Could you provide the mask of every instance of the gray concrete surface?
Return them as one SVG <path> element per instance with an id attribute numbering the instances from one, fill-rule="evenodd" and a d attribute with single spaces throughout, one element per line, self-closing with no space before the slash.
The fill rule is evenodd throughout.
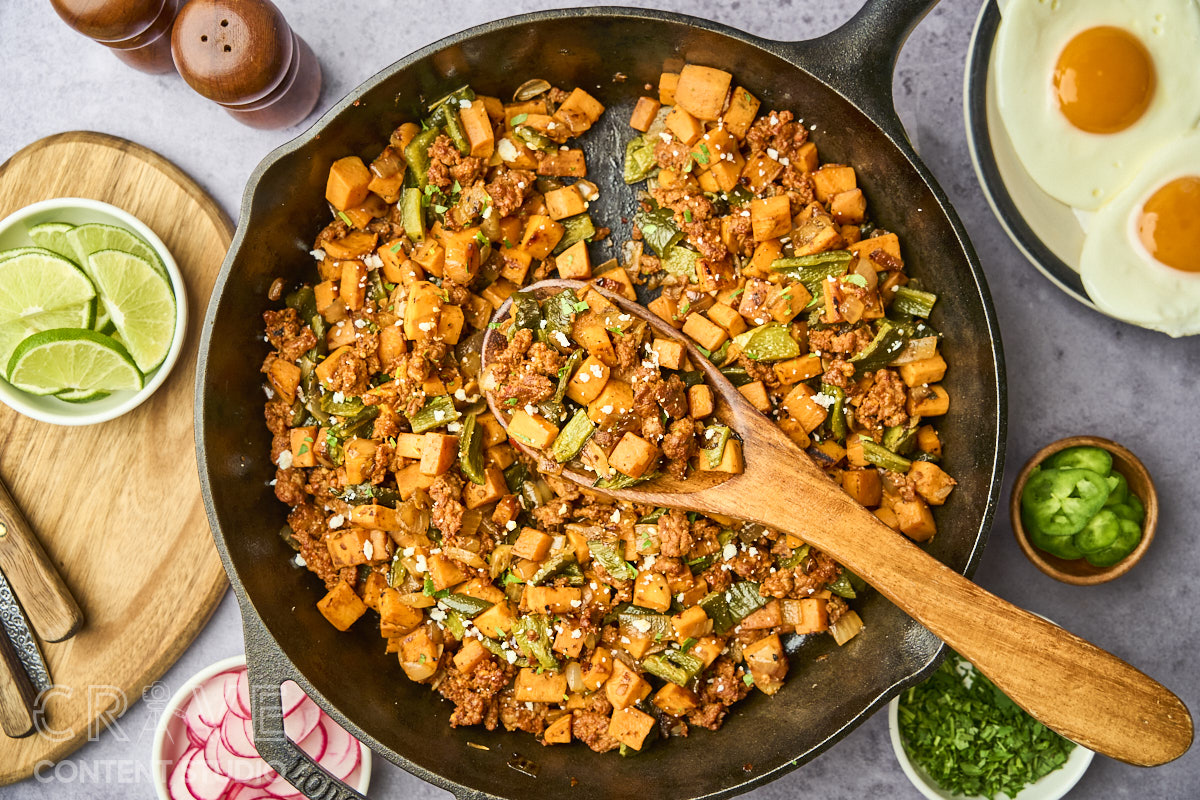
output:
<path id="1" fill-rule="evenodd" d="M 962 68 L 979 0 L 944 0 L 913 34 L 900 60 L 895 80 L 897 105 L 922 154 L 960 212 L 985 266 L 1003 329 L 1010 397 L 1009 479 L 1040 445 L 1066 435 L 1091 432 L 1123 442 L 1142 457 L 1161 487 L 1162 513 L 1158 538 L 1144 561 L 1126 577 L 1102 587 L 1072 588 L 1044 577 L 1023 557 L 1012 538 L 1005 510 L 999 515 L 977 579 L 1001 595 L 1053 619 L 1138 665 L 1179 692 L 1193 709 L 1200 709 L 1200 619 L 1195 612 L 1200 555 L 1195 536 L 1200 510 L 1196 473 L 1200 348 L 1197 341 L 1178 341 L 1111 321 L 1067 298 L 1023 260 L 990 214 L 970 166 L 961 113 Z M 130 138 L 162 153 L 198 180 L 235 217 L 245 179 L 264 154 L 302 129 L 264 133 L 245 128 L 189 90 L 176 76 L 151 77 L 128 70 L 103 49 L 66 29 L 42 0 L 0 1 L 0 160 L 42 136 L 65 130 L 92 129 Z M 504 4 L 474 0 L 420 6 L 454 9 L 416 18 L 388 0 L 277 0 L 288 19 L 318 54 L 326 73 L 322 109 L 395 59 L 446 34 L 504 15 L 577 3 L 560 0 L 515 0 Z M 71 757 L 75 768 L 1 789 L 2 800 L 152 798 L 153 790 L 140 770 L 149 760 L 151 733 L 161 702 L 136 702 L 121 721 L 121 734 L 109 731 Z M 917 797 L 890 752 L 885 714 L 878 714 L 815 762 L 750 795 L 761 800 L 809 796 L 830 800 Z M 766 36 L 799 39 L 820 35 L 849 19 L 859 0 L 660 0 L 631 3 L 685 11 Z M 1200 796 L 1200 756 L 1194 751 L 1171 765 L 1146 771 L 1098 757 L 1072 798 L 1194 798 Z M 243 650 L 238 611 L 228 595 L 207 628 L 163 680 L 172 690 L 202 666 Z M 388 765 L 378 766 L 372 797 L 437 798 L 449 796 Z"/>

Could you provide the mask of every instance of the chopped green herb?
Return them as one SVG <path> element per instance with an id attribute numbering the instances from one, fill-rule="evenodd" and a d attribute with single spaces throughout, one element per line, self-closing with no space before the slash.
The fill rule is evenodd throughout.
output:
<path id="1" fill-rule="evenodd" d="M 457 194 L 461 193 L 461 186 L 458 180 L 455 180 L 451 188 L 452 194 Z"/>
<path id="2" fill-rule="evenodd" d="M 843 281 L 857 286 L 861 288 L 866 288 L 867 282 L 864 277 L 855 273 L 851 273 L 842 278 Z"/>
<path id="3" fill-rule="evenodd" d="M 684 218 L 687 223 L 693 222 L 693 215 L 691 209 L 684 209 Z"/>
<path id="4" fill-rule="evenodd" d="M 744 293 L 744 287 L 741 287 L 731 294 L 731 299 L 739 297 L 740 295 Z"/>
<path id="5" fill-rule="evenodd" d="M 353 227 L 353 223 L 349 217 L 345 212 L 339 211 L 337 216 L 347 225 Z"/>
<path id="6" fill-rule="evenodd" d="M 586 301 L 579 301 L 574 305 L 574 309 L 577 313 L 581 313 L 585 311 L 589 310 L 590 306 Z"/>
<path id="7" fill-rule="evenodd" d="M 1025 713 L 992 683 L 957 654 L 951 653 L 929 680 L 906 691 L 900 698 L 898 718 L 901 737 L 908 755 L 944 789 L 954 794 L 992 798 L 1001 793 L 1015 797 L 1024 786 L 1063 766 L 1075 746 Z"/>
<path id="8" fill-rule="evenodd" d="M 746 686 L 753 686 L 755 682 L 752 674 L 747 672 L 743 676 L 742 680 Z"/>
<path id="9" fill-rule="evenodd" d="M 700 163 L 705 165 L 710 164 L 711 154 L 708 148 L 707 144 L 702 143 L 699 148 L 700 154 L 696 156 L 696 160 Z"/>
<path id="10" fill-rule="evenodd" d="M 804 307 L 807 308 L 811 308 L 815 306 L 822 301 L 822 296 L 819 294 L 813 296 L 812 300 Z"/>
<path id="11" fill-rule="evenodd" d="M 490 329 L 498 329 L 502 326 L 499 323 L 495 322 L 489 322 L 487 327 Z"/>
<path id="12" fill-rule="evenodd" d="M 392 253 L 396 253 L 400 250 L 402 245 L 400 241 L 398 241 L 389 248 Z"/>
<path id="13" fill-rule="evenodd" d="M 475 241 L 482 247 L 486 247 L 488 245 L 489 241 L 486 236 L 482 231 L 477 231 L 474 237 Z"/>
<path id="14" fill-rule="evenodd" d="M 511 121 L 512 125 L 518 125 L 522 124 L 526 122 L 528 118 L 528 113 L 522 113 L 513 117 Z"/>
<path id="15" fill-rule="evenodd" d="M 448 207 L 440 204 L 435 204 L 433 207 L 434 211 L 440 214 L 444 214 L 448 209 Z"/>
<path id="16" fill-rule="evenodd" d="M 744 91 L 743 94 L 743 98 L 746 103 L 751 104 L 753 103 L 753 97 L 749 93 Z"/>

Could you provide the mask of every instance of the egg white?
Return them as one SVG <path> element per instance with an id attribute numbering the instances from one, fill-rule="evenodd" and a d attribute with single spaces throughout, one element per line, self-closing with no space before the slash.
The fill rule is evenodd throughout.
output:
<path id="1" fill-rule="evenodd" d="M 1032 179 L 1046 192 L 1065 204 L 1084 210 L 1096 210 L 1129 183 L 1149 154 L 1195 126 L 1200 117 L 1200 4 L 1195 0 L 1008 0 L 997 35 L 995 70 L 998 109 L 1017 155 Z M 1113 134 L 1092 134 L 1074 127 L 1060 110 L 1054 90 L 1053 75 L 1060 53 L 1075 35 L 1097 26 L 1119 27 L 1138 37 L 1151 55 L 1156 73 L 1156 92 L 1142 117 L 1127 129 Z"/>
<path id="2" fill-rule="evenodd" d="M 1200 334 L 1200 273 L 1188 273 L 1173 269 L 1156 260 L 1145 248 L 1138 235 L 1138 221 L 1144 204 L 1159 188 L 1177 178 L 1200 175 L 1200 132 L 1193 132 L 1160 149 L 1146 162 L 1138 175 L 1092 218 L 1081 255 L 1081 276 L 1086 291 L 1099 309 L 1117 318 L 1178 337 Z"/>

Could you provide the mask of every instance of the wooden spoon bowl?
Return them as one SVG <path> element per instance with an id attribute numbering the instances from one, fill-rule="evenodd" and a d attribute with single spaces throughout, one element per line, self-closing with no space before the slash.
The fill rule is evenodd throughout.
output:
<path id="1" fill-rule="evenodd" d="M 1136 765 L 1153 766 L 1176 759 L 1190 748 L 1194 728 L 1188 709 L 1175 694 L 1125 662 L 1061 628 L 982 589 L 932 557 L 856 503 L 769 419 L 757 411 L 687 338 L 639 304 L 593 286 L 621 310 L 648 324 L 657 336 L 682 343 L 692 363 L 702 370 L 717 401 L 718 418 L 742 439 L 745 470 L 722 481 L 657 479 L 625 490 L 597 489 L 592 475 L 568 468 L 562 475 L 615 499 L 726 516 L 759 523 L 796 536 L 843 564 L 974 664 L 1015 702 L 1048 727 L 1096 752 Z M 498 327 L 489 327 L 481 350 L 484 373 L 507 342 Z M 567 288 L 582 290 L 587 285 L 576 281 L 544 281 L 525 289 L 539 297 Z M 489 393 L 487 403 L 505 426 L 508 416 Z M 497 310 L 496 322 L 507 319 L 511 302 Z"/>
<path id="2" fill-rule="evenodd" d="M 1023 552 L 1038 569 L 1047 575 L 1065 583 L 1082 586 L 1094 585 L 1110 581 L 1127 573 L 1147 552 L 1155 534 L 1158 516 L 1158 500 L 1155 485 L 1148 471 L 1139 459 L 1125 447 L 1108 439 L 1094 436 L 1075 436 L 1056 441 L 1044 447 L 1032 456 L 1018 475 L 1013 487 L 1010 502 L 1010 518 L 1014 535 Z M 1142 501 L 1146 511 L 1142 539 L 1132 552 L 1119 562 L 1108 567 L 1095 567 L 1084 559 L 1068 560 L 1047 553 L 1033 544 L 1021 520 L 1020 501 L 1026 482 L 1036 467 L 1058 452 L 1075 446 L 1090 446 L 1102 448 L 1113 456 L 1113 469 L 1125 477 L 1130 491 Z"/>

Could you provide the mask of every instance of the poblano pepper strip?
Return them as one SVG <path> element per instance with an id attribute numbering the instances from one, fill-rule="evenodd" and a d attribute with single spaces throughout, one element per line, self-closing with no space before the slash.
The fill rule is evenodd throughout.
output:
<path id="1" fill-rule="evenodd" d="M 550 448 L 550 452 L 558 463 L 564 463 L 576 457 L 587 441 L 594 434 L 595 428 L 585 409 L 578 409 L 570 420 L 560 431 Z"/>
<path id="2" fill-rule="evenodd" d="M 485 481 L 483 458 L 483 430 L 477 423 L 477 416 L 473 414 L 468 414 L 465 419 L 459 435 L 459 463 L 464 476 L 477 485 L 484 485 Z"/>
<path id="3" fill-rule="evenodd" d="M 452 398 L 448 395 L 441 395 L 427 399 L 423 407 L 409 417 L 410 425 L 414 433 L 421 433 L 445 426 L 460 419 L 461 414 L 454 406 Z M 378 406 L 371 406 L 375 411 L 378 415 Z"/>
<path id="4" fill-rule="evenodd" d="M 634 224 L 641 231 L 643 239 L 660 258 L 664 258 L 669 250 L 681 241 L 684 237 L 683 232 L 678 229 L 674 223 L 673 212 L 669 209 L 657 208 L 651 211 L 639 210 L 635 215 Z"/>
<path id="5" fill-rule="evenodd" d="M 626 144 L 623 174 L 624 182 L 630 185 L 644 180 L 652 174 L 657 166 L 654 154 L 654 143 L 649 141 L 644 135 L 637 135 Z"/>

